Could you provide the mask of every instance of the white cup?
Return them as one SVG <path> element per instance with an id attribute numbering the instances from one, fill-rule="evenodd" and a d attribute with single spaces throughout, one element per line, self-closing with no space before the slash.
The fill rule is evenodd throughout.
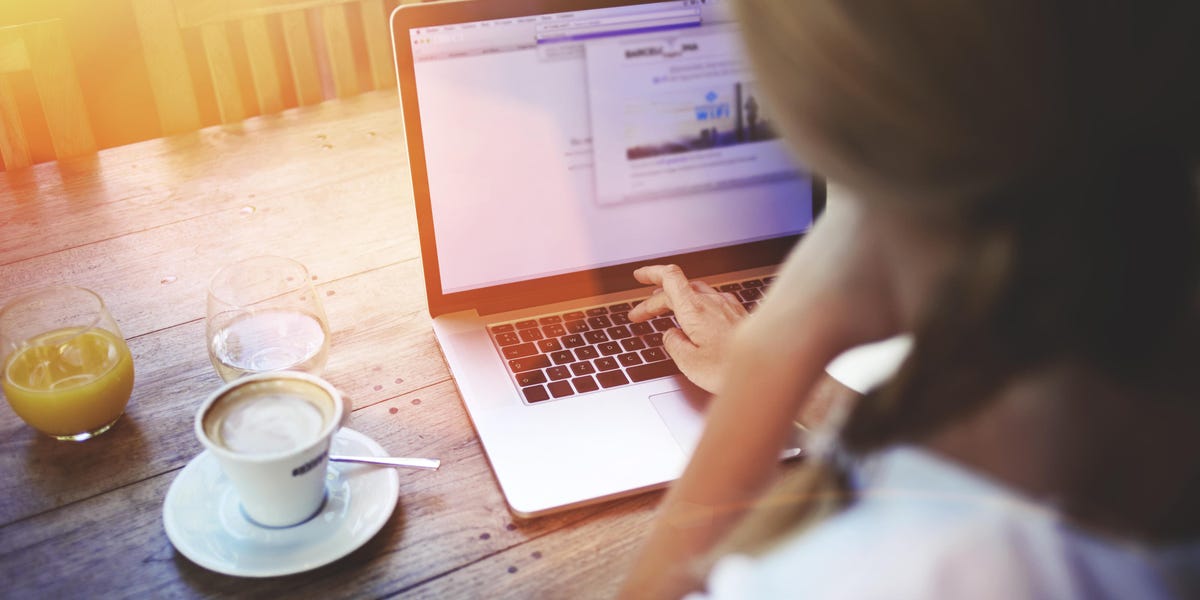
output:
<path id="1" fill-rule="evenodd" d="M 194 427 L 197 438 L 215 457 L 237 492 L 244 513 L 253 522 L 266 527 L 289 527 L 306 521 L 320 512 L 325 500 L 328 453 L 333 435 L 349 420 L 350 407 L 341 393 L 323 379 L 306 373 L 283 371 L 252 375 L 228 383 L 208 397 L 196 415 Z"/>

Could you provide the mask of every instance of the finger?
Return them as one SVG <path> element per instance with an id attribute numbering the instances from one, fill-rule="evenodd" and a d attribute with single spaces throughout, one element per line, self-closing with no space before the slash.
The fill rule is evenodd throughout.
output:
<path id="1" fill-rule="evenodd" d="M 631 321 L 640 322 L 671 312 L 671 308 L 667 304 L 667 299 L 664 293 L 659 290 L 630 310 L 628 316 Z"/>
<path id="2" fill-rule="evenodd" d="M 682 270 L 677 265 L 654 265 L 637 269 L 634 273 L 635 278 L 642 283 L 661 287 L 667 296 L 669 302 L 672 307 L 678 306 L 681 300 L 694 292 Z"/>
<path id="3" fill-rule="evenodd" d="M 693 357 L 699 348 L 692 342 L 682 330 L 677 327 L 673 327 L 663 332 L 663 347 L 669 356 L 683 367 L 691 363 Z"/>
<path id="4" fill-rule="evenodd" d="M 722 293 L 721 295 L 723 300 L 724 300 L 727 311 L 738 317 L 743 317 L 749 314 L 749 312 L 741 301 L 735 294 L 729 293 Z"/>
<path id="5" fill-rule="evenodd" d="M 698 280 L 693 280 L 691 283 L 692 288 L 699 293 L 718 294 L 719 292 L 706 282 Z"/>

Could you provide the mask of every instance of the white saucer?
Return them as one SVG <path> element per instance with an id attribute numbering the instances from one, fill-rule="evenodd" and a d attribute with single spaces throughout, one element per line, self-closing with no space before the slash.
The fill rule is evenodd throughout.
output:
<path id="1" fill-rule="evenodd" d="M 195 563 L 219 573 L 248 577 L 270 577 L 302 572 L 333 562 L 360 547 L 380 530 L 394 510 L 399 495 L 399 476 L 394 469 L 359 464 L 331 463 L 327 479 L 327 500 L 320 513 L 302 524 L 287 528 L 267 528 L 254 524 L 243 515 L 233 487 L 220 470 L 215 458 L 205 450 L 189 462 L 172 483 L 163 502 L 163 521 L 168 537 L 177 550 Z M 386 456 L 387 452 L 376 442 L 359 432 L 343 428 L 334 437 L 330 454 Z"/>

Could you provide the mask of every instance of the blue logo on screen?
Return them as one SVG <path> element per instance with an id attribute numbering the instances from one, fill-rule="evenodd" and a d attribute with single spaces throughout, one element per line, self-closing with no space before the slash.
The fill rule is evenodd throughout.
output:
<path id="1" fill-rule="evenodd" d="M 718 98 L 718 94 L 714 91 L 709 91 L 705 97 L 706 101 L 712 103 Z"/>
<path id="2" fill-rule="evenodd" d="M 722 104 L 703 105 L 695 107 L 695 116 L 697 121 L 706 121 L 712 119 L 719 119 L 728 118 L 732 112 L 729 103 L 720 103 Z"/>

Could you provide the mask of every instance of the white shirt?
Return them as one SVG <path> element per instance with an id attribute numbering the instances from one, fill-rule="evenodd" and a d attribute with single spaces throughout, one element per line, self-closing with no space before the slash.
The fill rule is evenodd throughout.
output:
<path id="1" fill-rule="evenodd" d="M 1128 599 L 1200 598 L 1200 543 L 1169 547 L 1147 547 L 1086 532 L 1063 521 L 1056 511 L 1031 501 L 994 482 L 921 449 L 900 446 L 874 455 L 858 474 L 859 500 L 844 512 L 791 537 L 761 557 L 731 556 L 720 559 L 710 576 L 707 594 L 692 594 L 687 599 L 854 598 L 1086 599 L 1101 598 Z"/>

